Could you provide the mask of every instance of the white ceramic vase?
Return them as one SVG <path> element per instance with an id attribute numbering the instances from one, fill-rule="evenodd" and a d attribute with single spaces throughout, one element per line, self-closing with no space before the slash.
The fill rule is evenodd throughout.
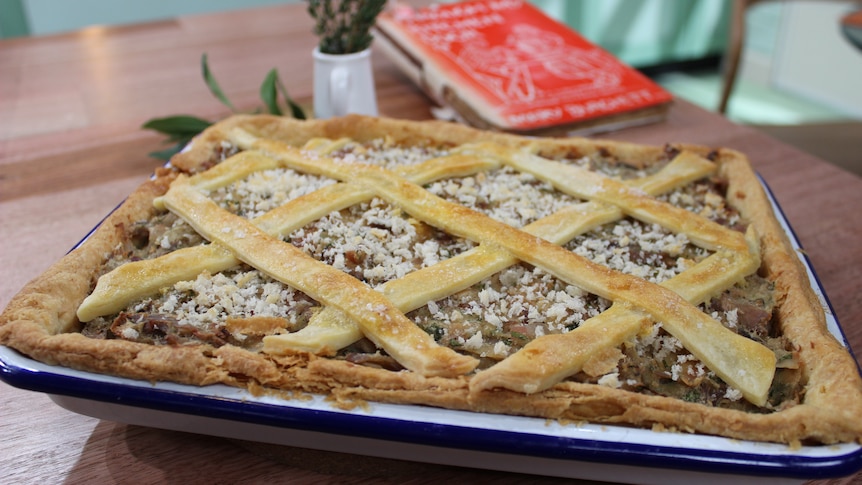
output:
<path id="1" fill-rule="evenodd" d="M 378 114 L 371 59 L 371 49 L 349 54 L 324 54 L 316 47 L 313 52 L 314 62 L 314 89 L 313 94 L 314 114 L 315 118 L 327 118 L 344 115 L 350 113 L 374 116 Z"/>

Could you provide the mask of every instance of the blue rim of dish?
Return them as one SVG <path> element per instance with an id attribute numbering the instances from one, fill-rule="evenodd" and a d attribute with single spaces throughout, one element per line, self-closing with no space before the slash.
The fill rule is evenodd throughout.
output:
<path id="1" fill-rule="evenodd" d="M 848 453 L 823 456 L 744 453 L 672 446 L 597 440 L 426 422 L 280 405 L 119 383 L 99 381 L 15 365 L 4 360 L 0 353 L 0 380 L 21 389 L 133 407 L 290 429 L 354 437 L 509 455 L 516 449 L 518 455 L 562 460 L 583 461 L 660 469 L 686 470 L 707 473 L 812 479 L 834 478 L 850 475 L 862 469 L 862 446 Z M 806 267 L 811 273 L 847 350 L 853 354 L 822 285 L 804 251 L 799 251 Z M 801 244 L 766 182 L 756 174 L 772 205 L 793 243 L 802 250 Z M 72 248 L 80 246 L 106 220 L 110 213 Z M 0 347 L 19 355 L 16 350 Z"/>
<path id="2" fill-rule="evenodd" d="M 708 473 L 813 479 L 847 476 L 862 468 L 862 447 L 841 455 L 820 456 L 756 454 L 659 445 L 606 441 L 453 425 L 316 409 L 310 409 L 251 401 L 119 383 L 98 381 L 9 364 L 0 357 L 0 379 L 13 386 L 28 390 L 73 397 L 119 405 L 297 430 L 455 449 L 554 459 L 677 470 L 688 470 Z"/>

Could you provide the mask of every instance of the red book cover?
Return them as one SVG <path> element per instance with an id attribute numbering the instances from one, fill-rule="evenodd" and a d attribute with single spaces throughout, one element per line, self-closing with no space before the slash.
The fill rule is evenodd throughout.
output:
<path id="1" fill-rule="evenodd" d="M 392 58 L 438 103 L 451 107 L 467 122 L 481 127 L 523 132 L 534 132 L 555 127 L 572 129 L 606 127 L 652 121 L 662 118 L 673 97 L 657 84 L 566 26 L 554 20 L 526 1 L 514 0 L 475 0 L 460 3 L 435 5 L 421 9 L 399 6 L 382 13 L 377 22 L 377 39 Z"/>

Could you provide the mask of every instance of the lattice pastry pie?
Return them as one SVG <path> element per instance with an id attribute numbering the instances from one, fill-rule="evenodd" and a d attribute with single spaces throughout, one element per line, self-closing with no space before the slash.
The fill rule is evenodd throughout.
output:
<path id="1" fill-rule="evenodd" d="M 826 330 L 823 310 L 746 159 L 732 150 L 670 145 L 661 148 L 583 139 L 536 139 L 488 133 L 441 122 L 410 122 L 360 117 L 304 122 L 264 116 L 235 116 L 212 127 L 134 194 L 81 246 L 24 289 L 0 319 L 1 342 L 43 362 L 140 379 L 245 386 L 254 392 L 325 393 L 340 407 L 373 401 L 661 428 L 764 441 L 829 443 L 862 440 L 862 386 L 855 361 Z"/>

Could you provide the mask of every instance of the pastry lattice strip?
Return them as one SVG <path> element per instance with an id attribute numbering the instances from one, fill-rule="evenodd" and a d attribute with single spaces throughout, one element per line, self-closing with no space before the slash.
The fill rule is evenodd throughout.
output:
<path id="1" fill-rule="evenodd" d="M 94 318 L 119 312 L 134 300 L 157 293 L 160 289 L 181 281 L 191 280 L 204 271 L 218 273 L 241 263 L 229 249 L 216 243 L 179 249 L 157 258 L 127 263 L 100 277 L 94 290 L 79 307 L 77 314 L 80 321 L 88 321 Z M 327 214 L 370 199 L 375 194 L 357 186 L 338 183 L 290 201 L 253 220 L 254 224 L 270 235 L 285 235 Z M 225 186 L 253 172 L 280 167 L 276 160 L 253 151 L 246 151 L 238 154 L 201 174 L 191 177 L 189 183 L 202 190 L 209 190 Z M 433 159 L 417 165 L 403 168 L 403 175 L 419 183 L 431 182 L 446 177 L 451 177 L 453 172 L 463 175 L 469 175 L 498 165 L 486 160 L 463 156 L 457 158 Z M 321 146 L 316 139 L 317 150 L 333 151 L 344 142 L 337 142 Z M 161 206 L 163 201 L 157 200 L 156 205 Z"/>
<path id="2" fill-rule="evenodd" d="M 538 267 L 562 280 L 627 307 L 644 311 L 655 321 L 661 322 L 693 354 L 730 385 L 740 390 L 747 399 L 758 404 L 764 404 L 775 369 L 775 356 L 766 347 L 730 331 L 675 292 L 635 277 L 615 272 L 551 243 L 459 205 L 442 200 L 392 173 L 378 167 L 353 164 L 345 165 L 326 158 L 306 159 L 298 149 L 280 143 L 239 133 L 233 141 L 246 148 L 257 148 L 282 160 L 295 170 L 338 178 L 363 186 L 420 220 L 452 234 L 495 248 L 502 248 L 516 258 Z M 684 210 L 659 202 L 641 190 L 578 168 L 549 161 L 528 153 L 492 145 L 492 150 L 482 145 L 474 152 L 465 148 L 461 153 L 474 153 L 478 156 L 492 156 L 502 163 L 533 174 L 572 195 L 618 205 L 623 213 L 685 233 L 695 243 L 717 251 L 720 264 L 710 266 L 711 273 L 726 275 L 724 288 L 708 288 L 712 292 L 719 291 L 736 282 L 760 265 L 757 253 L 743 235 Z"/>
<path id="3" fill-rule="evenodd" d="M 524 350 L 506 359 L 507 365 L 498 364 L 471 379 L 471 389 L 476 391 L 488 388 L 505 387 L 522 392 L 535 392 L 546 388 L 579 371 L 588 358 L 603 347 L 617 347 L 639 330 L 645 317 L 617 306 L 610 311 L 588 320 L 576 329 L 562 335 L 546 335 L 538 338 Z M 464 289 L 518 262 L 505 251 L 482 245 L 432 266 L 415 271 L 402 278 L 385 283 L 379 289 L 402 311 L 406 313 L 439 298 Z M 665 284 L 695 305 L 736 283 L 739 274 L 749 274 L 759 266 L 759 258 L 733 258 L 726 249 L 722 249 Z M 297 332 L 266 337 L 264 350 L 268 353 L 284 353 L 287 348 L 321 353 L 326 346 L 336 349 L 350 344 L 362 336 L 357 326 L 335 309 L 327 308 L 315 315 L 306 327 Z M 595 202 L 572 205 L 525 227 L 524 231 L 560 245 L 600 225 L 618 220 L 624 215 L 617 207 Z M 658 194 L 711 173 L 713 166 L 700 157 L 684 152 L 656 175 L 635 180 L 633 185 L 650 194 Z M 669 332 L 696 347 L 696 339 L 704 335 L 692 335 L 691 329 L 668 324 Z M 547 357 L 539 367 L 525 360 L 525 355 L 541 352 Z M 713 278 L 704 284 L 706 274 L 724 274 L 725 278 Z"/>
<path id="4" fill-rule="evenodd" d="M 93 293 L 78 311 L 81 320 L 117 312 L 134 300 L 153 293 L 178 281 L 193 279 L 203 271 L 217 273 L 240 263 L 230 251 L 216 244 L 181 249 L 155 259 L 129 263 L 102 277 Z M 514 263 L 507 253 L 480 246 L 468 252 L 385 284 L 380 290 L 405 313 L 434 300 L 466 287 Z M 341 209 L 370 198 L 373 194 L 345 184 L 337 184 L 291 201 L 254 220 L 256 224 L 270 234 L 284 235 L 332 211 Z M 286 347 L 318 353 L 337 350 L 361 338 L 362 334 L 354 323 L 332 308 L 327 308 L 315 316 L 307 327 L 298 332 L 265 338 L 265 352 L 282 353 Z M 574 206 L 525 228 L 544 238 L 562 244 L 591 228 L 621 217 L 619 210 L 611 206 L 601 210 L 596 202 Z M 278 167 L 277 161 L 253 151 L 245 151 L 189 180 L 199 189 L 208 190 L 226 186 L 256 171 Z M 706 175 L 714 167 L 701 158 L 690 154 L 678 157 L 657 176 L 640 179 L 636 182 L 643 190 L 658 193 Z M 405 168 L 405 172 L 416 176 L 416 181 L 427 182 L 457 173 L 470 174 L 490 166 L 476 157 L 450 157 L 435 159 L 413 167 Z M 321 154 L 331 152 L 343 146 L 344 141 L 327 143 L 323 140 L 316 140 L 303 147 L 306 151 L 313 149 Z M 451 275 L 457 275 L 460 281 L 454 282 Z M 435 285 L 439 281 L 445 281 L 447 285 Z"/>
<path id="5" fill-rule="evenodd" d="M 504 225 L 491 221 L 491 226 L 497 225 L 489 230 L 470 231 L 470 227 L 477 227 L 482 224 L 487 224 L 488 218 L 480 214 L 476 213 L 466 212 L 466 218 L 469 222 L 466 225 L 458 223 L 457 217 L 455 221 L 447 220 L 447 217 L 438 210 L 428 221 L 424 213 L 416 207 L 416 201 L 436 203 L 438 208 L 441 201 L 434 201 L 432 196 L 423 190 L 393 174 L 373 167 L 362 167 L 356 166 L 352 167 L 346 172 L 340 172 L 337 165 L 327 159 L 317 159 L 310 162 L 302 159 L 301 153 L 292 153 L 293 157 L 289 157 L 287 165 L 304 172 L 318 173 L 336 178 L 342 178 L 345 180 L 351 180 L 351 185 L 355 184 L 357 180 L 360 185 L 365 187 L 365 191 L 371 194 L 377 193 L 387 199 L 391 202 L 404 208 L 412 215 L 418 219 L 424 219 L 431 224 L 467 238 L 474 240 L 478 240 L 484 247 L 490 247 L 495 250 L 499 250 L 498 246 L 504 246 L 507 250 L 512 252 L 521 259 L 543 268 L 551 273 L 556 275 L 569 282 L 588 289 L 588 290 L 611 299 L 618 299 L 620 291 L 610 291 L 600 288 L 590 288 L 590 285 L 584 284 L 590 279 L 607 271 L 601 269 L 596 265 L 586 262 L 589 270 L 585 279 L 584 274 L 579 274 L 579 271 L 571 271 L 571 267 L 563 271 L 554 271 L 554 268 L 549 267 L 549 254 L 551 259 L 560 257 L 564 254 L 569 254 L 569 257 L 576 259 L 580 258 L 560 248 L 555 252 L 547 246 L 555 246 L 547 242 L 539 241 L 534 238 L 524 239 L 525 233 Z M 180 212 L 182 216 L 183 209 L 187 209 L 197 204 L 205 204 L 205 202 L 196 196 L 194 192 L 190 190 L 191 186 L 185 183 L 176 184 L 176 190 L 173 188 L 166 199 L 173 199 L 171 203 L 174 210 Z M 693 234 L 695 238 L 699 238 L 702 244 L 715 248 L 719 247 L 719 238 L 715 237 L 716 230 L 708 224 L 705 225 L 707 230 L 703 230 L 703 224 L 692 226 L 687 219 L 680 219 L 674 229 Z M 710 319 L 695 309 L 688 308 L 683 306 L 681 312 L 670 309 L 663 310 L 654 305 L 650 310 L 651 316 L 658 319 L 671 316 L 675 313 L 689 319 L 679 319 L 679 321 L 691 321 L 694 316 L 693 321 L 701 325 L 710 321 L 716 325 L 720 325 Z M 615 196 L 611 197 L 611 201 L 616 202 L 621 199 L 628 204 L 626 208 L 634 214 L 632 215 L 637 215 L 634 209 L 638 209 L 637 203 L 643 205 L 643 202 L 653 200 L 651 199 L 645 199 L 642 194 L 633 192 L 623 187 L 623 190 L 611 184 L 609 189 L 613 189 Z M 204 228 L 198 227 L 199 231 L 213 241 L 219 241 L 223 243 L 231 242 L 236 246 L 232 246 L 234 251 L 241 253 L 244 246 L 242 241 L 243 237 L 237 238 L 224 237 L 220 239 L 212 230 L 208 231 Z M 391 343 L 388 347 L 385 342 L 381 342 L 380 336 L 375 334 L 375 331 L 380 331 L 380 328 L 373 329 L 365 328 L 365 333 L 368 336 L 400 361 L 399 352 L 391 350 Z M 287 147 L 281 147 L 263 142 L 263 146 L 269 151 L 275 152 L 284 163 L 284 150 L 292 150 Z M 524 168 L 523 160 L 516 160 L 509 154 L 510 158 L 500 157 L 499 152 L 493 155 L 504 159 L 502 161 L 518 168 Z M 640 280 L 636 278 L 630 277 L 628 283 L 643 286 L 652 292 L 654 297 L 656 293 L 661 294 L 661 290 L 657 292 L 649 284 L 645 284 Z M 286 282 L 285 275 L 272 275 L 286 283 L 296 286 L 305 291 L 302 285 L 298 284 L 288 275 Z M 508 238 L 512 241 L 521 241 L 521 244 L 509 244 L 508 247 L 505 240 L 498 241 L 494 233 L 502 231 L 504 239 Z M 528 252 L 538 248 L 543 255 L 537 258 L 530 258 Z M 374 316 L 364 315 L 357 315 L 355 311 L 350 316 L 354 318 L 364 318 L 373 320 Z M 648 207 L 646 210 L 641 210 L 642 217 L 645 213 L 647 217 L 653 216 L 653 220 L 657 219 Z M 574 193 L 584 197 L 584 188 L 575 186 Z M 459 206 L 453 208 L 451 204 L 443 202 L 444 209 L 446 204 L 450 204 L 448 208 L 457 212 L 464 209 Z M 709 358 L 701 359 L 714 370 L 715 359 L 711 363 Z M 676 297 L 676 304 L 684 303 L 677 295 L 670 296 L 666 291 L 665 295 L 671 298 Z M 637 303 L 637 298 L 633 298 L 629 296 L 630 303 L 637 307 L 642 306 Z M 218 172 L 213 172 L 205 178 L 214 180 L 217 178 Z M 383 191 L 383 194 L 378 190 L 381 183 L 387 186 L 388 190 Z M 751 388 L 744 381 L 742 385 L 738 385 L 745 394 L 746 387 Z M 384 304 L 379 302 L 374 305 L 379 310 L 383 310 Z M 541 162 L 541 160 L 533 160 L 528 157 L 528 163 Z M 540 178 L 547 173 L 540 170 L 537 175 Z M 734 384 L 740 380 L 726 379 L 730 383 Z M 734 243 L 734 239 L 725 237 L 724 240 Z M 245 236 L 247 226 L 239 232 Z M 215 218 L 218 214 L 211 213 L 209 218 Z M 479 154 L 487 155 L 487 148 Z M 530 245 L 530 239 L 538 244 Z M 587 193 L 587 199 L 591 195 L 596 195 L 593 193 Z M 411 365 L 403 363 L 406 367 L 411 368 Z M 449 176 L 456 176 L 457 174 L 448 173 Z M 700 314 L 703 318 L 698 318 L 696 314 Z M 270 273 L 272 273 L 263 268 L 258 268 Z M 332 303 L 323 299 L 324 303 Z M 391 313 L 387 308 L 387 316 Z M 698 355 L 698 351 L 694 350 L 695 355 Z M 194 221 L 190 220 L 188 221 L 195 225 Z M 536 163 L 537 166 L 541 166 L 541 163 Z M 738 243 L 730 246 L 739 246 Z M 308 293 L 314 297 L 313 292 Z M 412 204 L 412 208 L 406 208 Z M 722 249 L 720 253 L 726 253 Z M 368 320 L 366 320 L 366 326 L 368 326 Z M 448 366 L 451 372 L 452 366 Z M 317 168 L 322 166 L 323 170 Z M 439 369 L 434 372 L 441 372 Z M 185 218 L 189 218 L 187 213 Z M 250 223 L 245 223 L 252 227 Z M 625 296 L 626 292 L 621 292 Z M 720 370 L 717 374 L 721 375 Z M 425 342 L 419 345 L 425 345 Z M 709 356 L 708 352 L 705 355 Z M 769 379 L 771 382 L 771 375 Z M 526 388 L 523 390 L 530 390 Z"/>
<path id="6" fill-rule="evenodd" d="M 200 234 L 212 242 L 230 249 L 238 259 L 273 278 L 301 291 L 322 304 L 333 306 L 346 313 L 358 324 L 366 336 L 408 369 L 427 376 L 441 376 L 454 377 L 472 371 L 478 363 L 476 359 L 462 355 L 446 347 L 439 346 L 433 339 L 393 306 L 384 296 L 348 274 L 313 258 L 294 246 L 264 232 L 251 221 L 223 210 L 203 193 L 192 185 L 186 177 L 179 176 L 164 197 L 165 206 L 182 217 Z"/>
<path id="7" fill-rule="evenodd" d="M 405 313 L 409 312 L 428 303 L 469 287 L 518 262 L 505 251 L 481 245 L 466 252 L 383 284 L 379 289 Z M 296 332 L 264 338 L 265 351 L 269 353 L 280 353 L 289 348 L 319 353 L 338 350 L 361 338 L 358 328 L 343 315 L 331 309 L 324 309 L 313 317 L 306 327 Z M 524 227 L 524 231 L 559 245 L 565 244 L 575 237 L 596 227 L 619 219 L 623 216 L 619 208 L 594 202 L 589 202 L 566 207 L 558 212 Z M 655 175 L 634 180 L 634 185 L 651 194 L 660 194 L 691 181 L 704 177 L 714 170 L 714 165 L 699 157 L 687 152 L 679 156 Z"/>

